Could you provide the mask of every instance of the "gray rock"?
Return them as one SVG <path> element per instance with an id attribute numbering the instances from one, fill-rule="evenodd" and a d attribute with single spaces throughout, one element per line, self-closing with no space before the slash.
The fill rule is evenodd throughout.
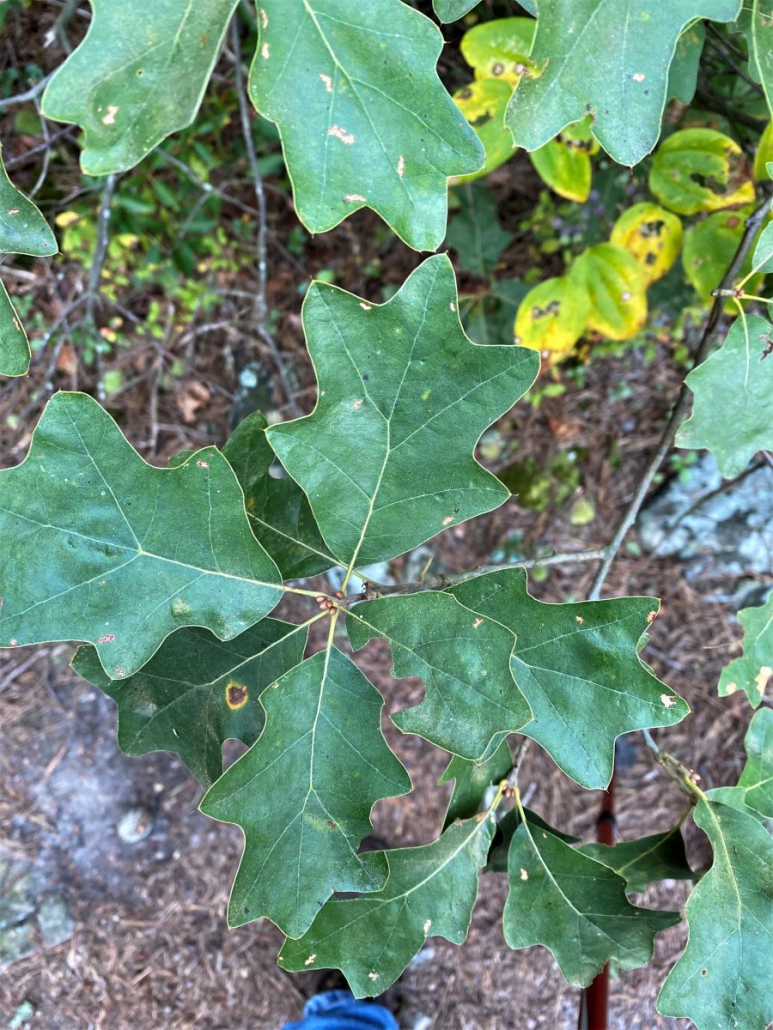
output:
<path id="1" fill-rule="evenodd" d="M 680 477 L 675 479 L 644 508 L 636 525 L 644 551 L 662 556 L 673 556 L 687 564 L 684 574 L 689 581 L 706 574 L 727 577 L 751 576 L 769 572 L 773 564 L 773 469 L 765 465 L 735 483 L 725 486 L 714 459 L 709 453 L 704 455 Z"/>

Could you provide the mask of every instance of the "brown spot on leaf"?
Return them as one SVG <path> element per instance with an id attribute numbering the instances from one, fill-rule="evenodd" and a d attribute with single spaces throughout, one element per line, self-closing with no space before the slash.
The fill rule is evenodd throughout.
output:
<path id="1" fill-rule="evenodd" d="M 201 468 L 209 468 L 209 463 L 203 460 L 197 460 L 196 465 Z"/>
<path id="2" fill-rule="evenodd" d="M 102 636 L 98 639 L 97 643 L 101 644 L 112 643 L 115 639 L 115 634 L 107 634 Z"/>
<path id="3" fill-rule="evenodd" d="M 664 693 L 660 695 L 661 702 L 665 708 L 669 709 L 677 704 L 677 701 L 675 697 Z"/>
<path id="4" fill-rule="evenodd" d="M 354 410 L 358 410 L 362 407 L 363 401 L 363 399 L 357 399 L 353 404 L 353 408 Z"/>
<path id="5" fill-rule="evenodd" d="M 325 89 L 328 93 L 333 93 L 333 88 L 332 79 L 328 74 L 321 73 L 319 77 L 322 81 L 324 83 Z"/>
<path id="6" fill-rule="evenodd" d="M 234 681 L 230 681 L 225 688 L 225 694 L 227 706 L 232 710 L 237 710 L 243 707 L 248 701 L 248 691 L 247 687 Z"/>
<path id="7" fill-rule="evenodd" d="M 448 516 L 442 520 L 442 523 L 445 527 L 454 521 L 454 516 Z"/>
<path id="8" fill-rule="evenodd" d="M 472 625 L 472 628 L 476 629 L 482 624 L 484 620 L 479 617 L 474 620 L 474 621 Z"/>

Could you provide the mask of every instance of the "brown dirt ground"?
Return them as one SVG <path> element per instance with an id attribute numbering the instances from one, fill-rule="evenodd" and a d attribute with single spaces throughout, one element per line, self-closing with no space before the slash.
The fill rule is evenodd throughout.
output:
<path id="1" fill-rule="evenodd" d="M 229 931 L 224 923 L 227 893 L 241 847 L 238 830 L 208 821 L 196 811 L 201 791 L 174 757 L 163 754 L 128 760 L 115 747 L 113 705 L 67 670 L 71 648 L 55 646 L 0 655 L 0 844 L 37 863 L 66 896 L 77 925 L 71 941 L 19 962 L 0 977 L 0 1025 L 8 1026 L 21 1000 L 30 999 L 37 1013 L 29 1025 L 47 1030 L 151 1030 L 271 1030 L 299 1015 L 312 976 L 288 976 L 274 965 L 281 934 L 267 922 Z M 563 550 L 603 546 L 655 444 L 683 374 L 663 343 L 650 365 L 637 352 L 592 363 L 585 386 L 544 402 L 537 412 L 522 404 L 499 423 L 503 438 L 520 440 L 518 456 L 544 459 L 566 444 L 587 448 L 582 488 L 596 506 L 597 519 L 586 527 L 571 526 L 567 506 L 537 516 L 514 503 L 433 543 L 438 566 L 460 571 L 484 561 L 508 532 L 518 529 L 529 545 Z M 541 948 L 515 953 L 506 948 L 499 923 L 506 890 L 502 876 L 484 876 L 469 938 L 461 950 L 438 938 L 401 980 L 401 1026 L 444 1030 L 569 1029 L 576 1025 L 578 997 L 562 981 L 548 952 Z M 726 608 L 702 600 L 709 581 L 690 584 L 672 562 L 622 554 L 608 582 L 606 595 L 648 593 L 664 599 L 644 658 L 690 703 L 695 714 L 667 735 L 669 749 L 711 785 L 735 781 L 748 714 L 740 695 L 721 702 L 714 696 L 717 678 L 739 635 Z M 226 326 L 152 343 L 137 329 L 126 346 L 106 359 L 105 369 L 122 368 L 130 385 L 108 407 L 142 454 L 159 464 L 179 448 L 224 441 L 236 388 L 236 369 L 255 358 L 272 374 L 271 356 L 249 333 L 250 315 L 225 295 L 219 318 Z M 306 411 L 313 405 L 314 379 L 302 342 L 297 285 L 323 268 L 334 268 L 347 289 L 379 301 L 378 282 L 366 269 L 376 263 L 381 281 L 399 283 L 418 261 L 364 212 L 325 236 L 309 240 L 300 256 L 283 254 L 281 243 L 296 223 L 285 191 L 269 189 L 271 238 L 269 300 L 278 314 L 277 337 Z M 448 789 L 435 788 L 446 756 L 419 738 L 401 735 L 385 720 L 387 738 L 412 775 L 417 789 L 409 797 L 377 805 L 375 832 L 395 846 L 427 842 L 438 833 Z M 0 385 L 0 450 L 4 466 L 20 462 L 50 387 L 94 390 L 94 372 L 73 354 L 49 371 L 49 352 L 37 355 L 29 378 Z M 670 826 L 683 813 L 683 797 L 655 769 L 637 740 L 631 740 L 635 762 L 618 777 L 619 835 L 638 836 Z M 573 786 L 535 745 L 526 756 L 521 779 L 530 803 L 550 822 L 587 838 L 594 834 L 599 795 Z M 612 1026 L 631 1030 L 687 1026 L 655 1015 L 656 990 L 686 939 L 681 926 L 660 936 L 652 965 L 613 979 Z M 532 262 L 528 241 L 516 227 L 535 202 L 537 186 L 528 161 L 518 158 L 494 181 L 506 223 L 517 235 L 504 260 L 509 274 L 522 273 Z M 83 269 L 30 266 L 10 286 L 29 293 L 52 322 L 84 283 Z M 391 682 L 386 648 L 372 643 L 357 659 L 385 695 L 390 712 L 419 700 L 422 688 L 414 681 Z M 583 596 L 593 571 L 588 566 L 557 567 L 533 592 L 547 601 Z M 139 845 L 124 844 L 115 832 L 118 814 L 135 804 L 143 804 L 153 815 L 153 832 Z M 55 214 L 76 154 L 70 131 L 61 138 L 52 175 L 58 183 L 46 213 Z M 654 906 L 679 908 L 687 898 L 683 884 L 654 889 L 646 898 Z M 47 6 L 30 34 L 20 22 L 14 46 L 31 48 L 57 10 Z M 160 390 L 158 370 L 175 359 L 183 362 L 184 372 L 169 390 Z M 707 862 L 706 844 L 690 826 L 688 844 L 698 866 Z M 244 273 L 226 282 L 226 288 L 252 289 L 253 267 L 246 257 Z M 22 156 L 30 142 L 10 136 L 5 159 Z M 39 169 L 21 162 L 15 180 L 28 188 Z M 37 47 L 26 56 L 49 69 L 58 57 Z M 137 290 L 123 301 L 140 316 L 149 297 Z M 242 171 L 232 191 L 249 202 L 251 191 Z M 609 397 L 623 379 L 631 390 L 626 401 Z M 623 464 L 615 471 L 607 459 L 616 443 Z M 275 387 L 273 406 L 280 412 L 287 401 Z M 202 404 L 185 422 L 192 393 Z"/>

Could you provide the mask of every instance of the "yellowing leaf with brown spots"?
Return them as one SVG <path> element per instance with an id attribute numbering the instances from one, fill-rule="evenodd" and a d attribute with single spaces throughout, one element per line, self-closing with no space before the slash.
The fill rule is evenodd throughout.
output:
<path id="1" fill-rule="evenodd" d="M 612 340 L 625 340 L 639 332 L 646 324 L 647 306 L 644 276 L 636 258 L 626 250 L 612 244 L 599 244 L 587 250 L 575 261 L 570 270 L 571 279 L 590 296 L 590 308 L 587 321 L 588 328 Z"/>
<path id="2" fill-rule="evenodd" d="M 767 170 L 767 166 L 769 162 L 773 161 L 773 120 L 767 124 L 758 144 L 755 154 L 753 173 L 755 182 L 767 182 L 770 177 Z"/>
<path id="3" fill-rule="evenodd" d="M 0 595 L 0 647 L 74 639 L 93 643 L 110 678 L 125 680 L 145 664 L 174 629 L 197 625 L 208 628 L 222 640 L 232 639 L 268 614 L 282 597 L 280 571 L 251 532 L 239 483 L 227 461 L 215 448 L 201 449 L 177 469 L 158 469 L 147 464 L 126 440 L 111 417 L 89 395 L 58 392 L 49 402 L 35 430 L 27 457 L 21 465 L 0 472 Z"/>
<path id="4" fill-rule="evenodd" d="M 554 139 L 529 154 L 532 163 L 543 181 L 555 192 L 561 196 L 578 203 L 585 203 L 590 195 L 592 176 L 591 154 L 598 152 L 598 144 L 592 137 L 589 125 L 583 121 L 569 126 Z"/>
<path id="5" fill-rule="evenodd" d="M 436 23 L 399 0 L 260 0 L 259 41 L 250 76 L 250 93 L 258 111 L 278 126 L 299 217 L 312 233 L 326 232 L 362 206 L 376 211 L 407 244 L 417 250 L 436 250 L 445 238 L 448 178 L 476 172 L 484 163 L 484 149 L 441 82 L 435 69 L 444 41 Z"/>
<path id="6" fill-rule="evenodd" d="M 517 401 L 533 382 L 539 368 L 539 357 L 525 347 L 473 345 L 460 325 L 454 272 L 447 256 L 438 255 L 422 263 L 387 304 L 375 305 L 331 286 L 316 283 L 309 290 L 302 310 L 309 348 L 319 380 L 319 397 L 312 415 L 268 428 L 268 438 L 283 465 L 305 492 L 322 535 L 332 554 L 344 565 L 364 565 L 393 558 L 452 526 L 505 503 L 510 493 L 473 458 L 473 450 L 482 432 Z"/>
<path id="7" fill-rule="evenodd" d="M 704 301 L 708 304 L 713 302 L 712 291 L 718 287 L 733 259 L 744 230 L 745 219 L 751 212 L 751 207 L 736 210 L 716 212 L 685 229 L 682 257 L 683 266 L 688 279 Z M 746 283 L 746 289 L 754 294 L 761 282 L 761 276 L 755 276 Z M 739 273 L 739 279 L 743 278 L 752 268 L 752 257 L 749 253 Z M 726 309 L 729 314 L 737 315 L 737 308 L 729 299 Z"/>
<path id="8" fill-rule="evenodd" d="M 650 189 L 664 207 L 679 214 L 690 215 L 704 211 L 709 212 L 752 202 L 755 196 L 751 170 L 741 148 L 729 137 L 715 130 L 706 128 L 692 128 L 675 132 L 659 146 L 653 158 L 649 178 Z"/>
<path id="9" fill-rule="evenodd" d="M 477 895 L 479 870 L 484 866 L 496 826 L 493 812 L 451 825 L 434 843 L 417 847 L 391 850 L 384 853 L 389 865 L 389 877 L 383 891 L 345 900 L 333 899 L 324 905 L 306 934 L 298 940 L 286 940 L 279 957 L 279 964 L 289 972 L 333 967 L 342 970 L 356 997 L 376 996 L 393 984 L 430 937 L 440 936 L 459 946 L 466 939 Z"/>
<path id="10" fill-rule="evenodd" d="M 484 168 L 467 176 L 456 176 L 450 181 L 454 184 L 470 181 L 486 175 L 506 162 L 515 153 L 511 134 L 504 124 L 504 115 L 512 90 L 506 81 L 494 79 L 480 79 L 472 82 L 456 91 L 453 99 L 475 131 L 484 147 L 486 156 Z"/>
<path id="11" fill-rule="evenodd" d="M 610 238 L 610 242 L 631 252 L 640 264 L 644 278 L 645 286 L 649 286 L 664 276 L 674 264 L 681 249 L 683 234 L 681 220 L 674 214 L 652 203 L 640 203 L 626 210 L 615 223 Z"/>
<path id="12" fill-rule="evenodd" d="M 155 751 L 168 751 L 176 753 L 205 788 L 209 786 L 223 774 L 222 744 L 228 738 L 238 739 L 249 746 L 256 742 L 264 724 L 264 714 L 259 698 L 263 690 L 302 661 L 308 629 L 268 618 L 226 643 L 204 629 L 190 628 L 174 632 L 141 670 L 124 681 L 113 681 L 105 674 L 94 647 L 80 646 L 71 664 L 75 671 L 114 700 L 118 709 L 118 742 L 125 754 L 136 756 Z"/>
<path id="13" fill-rule="evenodd" d="M 511 87 L 516 86 L 523 74 L 537 74 L 538 70 L 529 57 L 533 43 L 537 22 L 532 18 L 514 17 L 487 21 L 477 25 L 465 33 L 460 45 L 465 60 L 475 71 L 476 79 L 499 79 L 508 82 Z"/>
<path id="14" fill-rule="evenodd" d="M 566 276 L 545 280 L 528 293 L 519 306 L 515 322 L 515 341 L 526 347 L 541 352 L 548 352 L 551 358 L 557 361 L 569 355 L 585 330 L 590 312 L 590 301 L 588 293 L 572 279 Z"/>

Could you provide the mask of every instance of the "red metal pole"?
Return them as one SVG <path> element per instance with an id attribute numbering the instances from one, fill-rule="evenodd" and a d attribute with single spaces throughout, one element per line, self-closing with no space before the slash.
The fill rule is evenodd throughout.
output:
<path id="1" fill-rule="evenodd" d="M 582 992 L 578 1030 L 608 1030 L 609 1002 L 609 966 L 607 965 L 596 977 L 588 988 Z M 603 796 L 597 824 L 597 842 L 610 845 L 615 843 L 615 773 Z"/>

